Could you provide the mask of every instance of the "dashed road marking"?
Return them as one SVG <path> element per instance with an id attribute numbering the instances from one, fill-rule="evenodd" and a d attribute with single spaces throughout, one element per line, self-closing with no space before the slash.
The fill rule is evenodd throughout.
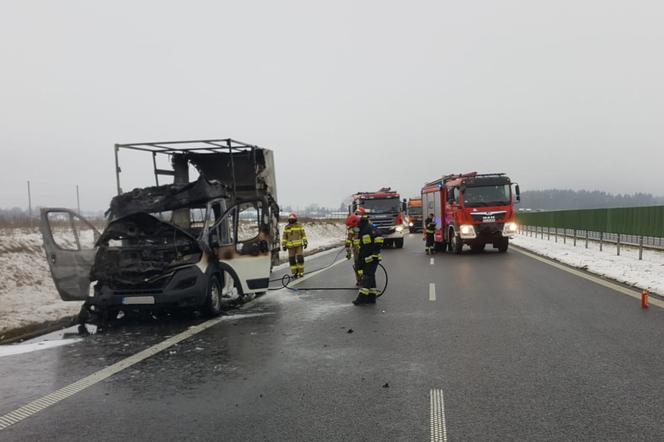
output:
<path id="1" fill-rule="evenodd" d="M 430 283 L 429 286 L 429 300 L 432 301 L 436 301 L 436 292 L 435 283 Z"/>
<path id="2" fill-rule="evenodd" d="M 526 251 L 519 248 L 514 248 L 515 251 L 531 258 L 547 264 L 559 269 L 590 281 L 600 285 L 614 290 L 618 292 L 640 300 L 641 298 L 641 293 L 592 275 L 590 275 L 580 271 L 558 263 L 550 259 Z M 658 300 L 651 297 L 648 303 L 664 309 L 664 301 Z"/>
<path id="3" fill-rule="evenodd" d="M 447 442 L 447 433 L 445 412 L 444 395 L 442 389 L 431 389 L 430 394 L 430 412 L 431 442 Z"/>
<path id="4" fill-rule="evenodd" d="M 430 265 L 434 265 L 434 258 L 430 258 Z"/>

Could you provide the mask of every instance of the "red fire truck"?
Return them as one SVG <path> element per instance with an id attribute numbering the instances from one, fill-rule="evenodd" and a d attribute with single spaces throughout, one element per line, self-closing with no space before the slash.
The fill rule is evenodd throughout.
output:
<path id="1" fill-rule="evenodd" d="M 395 191 L 388 187 L 372 192 L 358 192 L 352 196 L 352 203 L 349 207 L 349 212 L 354 212 L 359 207 L 363 207 L 366 211 L 371 221 L 378 229 L 384 238 L 384 242 L 385 246 L 393 245 L 397 248 L 402 248 L 404 243 L 404 217 L 403 213 L 405 203 L 400 202 L 400 195 Z"/>
<path id="2" fill-rule="evenodd" d="M 517 231 L 515 203 L 520 201 L 519 185 L 512 182 L 504 173 L 479 174 L 474 172 L 465 174 L 448 175 L 427 184 L 422 188 L 423 216 L 433 214 L 436 222 L 435 244 L 437 250 L 446 250 L 458 254 L 462 252 L 464 244 L 470 245 L 472 251 L 482 251 L 488 243 L 501 252 L 507 252 L 509 241 Z"/>

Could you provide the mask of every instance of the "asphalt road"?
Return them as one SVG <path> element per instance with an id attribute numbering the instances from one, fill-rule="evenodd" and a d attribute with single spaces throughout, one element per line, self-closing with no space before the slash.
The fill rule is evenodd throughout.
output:
<path id="1" fill-rule="evenodd" d="M 664 312 L 658 308 L 641 311 L 639 301 L 511 250 L 505 255 L 490 250 L 481 254 L 425 256 L 419 235 L 410 237 L 403 250 L 385 250 L 383 263 L 389 272 L 389 289 L 376 306 L 352 306 L 353 291 L 274 291 L 230 313 L 207 328 L 40 411 L 0 431 L 0 440 L 145 440 L 304 441 L 547 440 L 664 440 Z M 0 416 L 136 354 L 203 323 L 200 318 L 118 322 L 113 329 L 66 346 L 0 358 Z M 303 282 L 297 287 L 350 287 L 354 283 L 349 263 L 343 262 Z M 327 255 L 308 261 L 309 269 L 329 264 L 334 255 Z M 431 401 L 432 389 L 443 391 L 444 403 Z"/>

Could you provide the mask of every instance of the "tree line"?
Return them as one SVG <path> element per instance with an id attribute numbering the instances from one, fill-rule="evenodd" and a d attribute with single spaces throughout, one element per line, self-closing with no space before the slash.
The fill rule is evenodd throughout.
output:
<path id="1" fill-rule="evenodd" d="M 660 205 L 664 205 L 664 197 L 658 197 L 648 193 L 620 194 L 614 194 L 601 191 L 572 190 L 556 189 L 549 189 L 547 190 L 538 190 L 522 191 L 520 208 L 538 210 L 590 209 L 601 208 L 628 207 L 634 207 Z"/>

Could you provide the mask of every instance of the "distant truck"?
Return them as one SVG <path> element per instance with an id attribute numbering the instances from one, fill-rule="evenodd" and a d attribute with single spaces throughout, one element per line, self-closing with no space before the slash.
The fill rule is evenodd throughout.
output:
<path id="1" fill-rule="evenodd" d="M 220 314 L 224 302 L 267 291 L 272 266 L 278 261 L 279 243 L 277 195 L 273 151 L 229 139 L 143 143 L 115 145 L 117 195 L 112 199 L 107 214 L 107 224 L 101 233 L 79 214 L 67 209 L 45 208 L 41 210 L 41 230 L 50 268 L 57 290 L 63 300 L 85 301 L 81 316 L 114 317 L 119 310 L 142 308 L 193 308 L 212 316 Z M 121 151 L 143 152 L 152 157 L 155 186 L 123 192 L 120 183 L 119 155 Z M 172 168 L 158 168 L 158 160 L 169 163 Z M 198 179 L 190 179 L 190 171 L 198 171 Z M 162 185 L 163 177 L 170 177 L 171 183 Z"/>
<path id="2" fill-rule="evenodd" d="M 359 207 L 363 207 L 366 211 L 372 223 L 376 225 L 379 231 L 384 238 L 384 245 L 398 248 L 402 248 L 404 243 L 404 205 L 401 201 L 398 192 L 392 190 L 388 186 L 375 192 L 358 192 L 352 196 L 352 202 L 349 208 L 349 213 L 355 212 Z"/>
<path id="3" fill-rule="evenodd" d="M 410 198 L 407 203 L 407 217 L 409 230 L 411 233 L 418 232 L 423 230 L 423 223 L 422 198 Z"/>
<path id="4" fill-rule="evenodd" d="M 421 190 L 424 212 L 433 213 L 436 220 L 435 245 L 438 250 L 447 250 L 460 255 L 465 243 L 474 251 L 482 251 L 488 243 L 501 252 L 508 251 L 509 241 L 517 232 L 516 216 L 514 204 L 520 200 L 519 186 L 511 181 L 504 173 L 480 174 L 473 172 L 465 174 L 448 175 L 426 184 Z"/>

